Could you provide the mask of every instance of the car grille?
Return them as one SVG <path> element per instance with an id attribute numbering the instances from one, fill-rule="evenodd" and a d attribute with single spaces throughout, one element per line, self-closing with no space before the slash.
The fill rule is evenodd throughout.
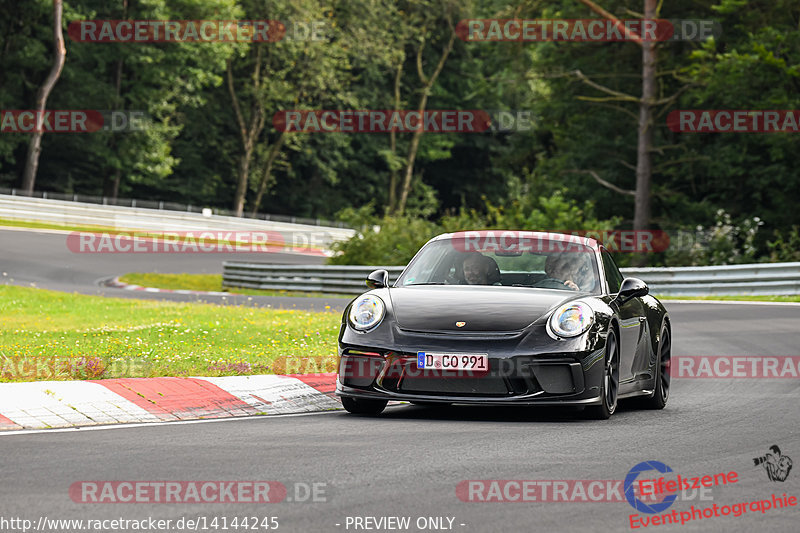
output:
<path id="1" fill-rule="evenodd" d="M 450 378 L 434 377 L 430 378 L 420 377 L 409 377 L 401 380 L 399 391 L 413 393 L 432 393 L 462 395 L 487 395 L 496 396 L 507 395 L 511 392 L 502 378 L 485 377 L 481 378 Z"/>

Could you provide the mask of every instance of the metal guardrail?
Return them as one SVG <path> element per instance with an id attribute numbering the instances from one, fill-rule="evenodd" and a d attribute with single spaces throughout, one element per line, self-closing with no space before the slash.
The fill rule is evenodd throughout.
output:
<path id="1" fill-rule="evenodd" d="M 0 194 L 0 218 L 14 220 L 44 222 L 72 226 L 101 226 L 119 230 L 156 231 L 216 231 L 281 232 L 284 243 L 289 247 L 306 248 L 318 247 L 326 249 L 334 242 L 349 239 L 355 231 L 348 228 L 332 227 L 215 215 L 208 211 L 201 213 L 106 205 Z"/>
<path id="2" fill-rule="evenodd" d="M 800 295 L 800 262 L 790 263 L 758 264 L 700 267 L 646 268 L 623 268 L 624 276 L 641 278 L 650 285 L 650 293 L 674 296 L 754 295 Z M 404 267 L 312 265 L 282 265 L 258 263 L 224 262 L 223 286 L 262 289 L 321 292 L 326 293 L 359 294 L 367 290 L 364 281 L 369 273 L 380 268 L 388 270 L 391 283 L 397 279 Z"/>
<path id="3" fill-rule="evenodd" d="M 257 289 L 301 291 L 347 294 L 360 294 L 368 290 L 365 284 L 366 276 L 374 270 L 382 268 L 388 270 L 391 283 L 396 280 L 405 267 L 389 266 L 342 266 L 320 265 L 288 265 L 236 262 L 223 262 L 223 287 L 239 287 Z"/>
<path id="4" fill-rule="evenodd" d="M 621 269 L 624 275 L 643 279 L 650 287 L 650 293 L 681 296 L 745 295 L 800 295 L 800 261 L 791 263 L 768 263 L 696 267 L 646 268 L 629 268 Z"/>

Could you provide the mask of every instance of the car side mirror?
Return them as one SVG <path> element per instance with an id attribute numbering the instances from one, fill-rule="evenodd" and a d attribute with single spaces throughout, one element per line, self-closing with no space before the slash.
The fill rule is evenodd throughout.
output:
<path id="1" fill-rule="evenodd" d="M 371 289 L 375 289 L 387 287 L 389 286 L 389 275 L 387 270 L 383 269 L 378 269 L 369 274 L 365 282 L 367 286 Z"/>
<path id="2" fill-rule="evenodd" d="M 649 292 L 649 288 L 645 282 L 637 278 L 630 277 L 623 280 L 618 294 L 615 300 L 621 305 L 632 299 L 632 298 L 646 296 Z"/>

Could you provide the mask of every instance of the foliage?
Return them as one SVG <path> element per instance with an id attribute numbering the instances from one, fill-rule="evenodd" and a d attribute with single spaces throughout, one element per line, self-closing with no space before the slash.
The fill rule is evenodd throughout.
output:
<path id="1" fill-rule="evenodd" d="M 77 0 L 65 3 L 64 23 L 85 19 L 201 19 L 272 18 L 293 22 L 323 21 L 323 40 L 288 40 L 260 45 L 221 43 L 91 44 L 67 40 L 67 65 L 48 102 L 52 109 L 144 110 L 152 119 L 140 133 L 45 134 L 37 184 L 42 190 L 84 194 L 108 194 L 228 208 L 234 196 L 243 148 L 225 78 L 229 58 L 245 116 L 260 105 L 267 124 L 256 140 L 246 194 L 250 211 L 263 181 L 262 211 L 310 217 L 351 216 L 372 201 L 370 226 L 381 226 L 381 233 L 363 232 L 336 261 L 402 258 L 431 235 L 457 227 L 505 227 L 574 230 L 587 226 L 629 228 L 633 215 L 633 197 L 619 192 L 635 188 L 636 138 L 642 66 L 640 48 L 632 43 L 510 42 L 472 43 L 457 39 L 437 81 L 429 90 L 427 109 L 469 109 L 531 112 L 534 126 L 531 130 L 425 134 L 420 138 L 406 217 L 385 219 L 392 173 L 402 178 L 413 134 L 398 133 L 393 150 L 389 134 L 288 134 L 270 167 L 269 154 L 281 135 L 270 122 L 276 111 L 296 108 L 389 109 L 395 105 L 395 75 L 400 69 L 399 107 L 414 108 L 422 96 L 416 56 L 422 42 L 421 69 L 430 75 L 452 32 L 449 18 L 588 18 L 596 16 L 580 1 L 525 0 L 510 6 L 506 1 L 391 0 L 143 0 L 129 3 Z M 662 19 L 713 19 L 723 30 L 706 41 L 669 41 L 657 44 L 657 106 L 653 151 L 653 227 L 670 232 L 689 232 L 697 245 L 646 258 L 652 264 L 697 264 L 792 258 L 793 227 L 800 226 L 800 211 L 795 208 L 800 180 L 796 134 L 674 133 L 666 127 L 666 114 L 677 109 L 800 109 L 800 4 L 795 0 L 676 0 L 659 3 Z M 50 64 L 50 1 L 0 0 L 0 109 L 29 109 Z M 27 142 L 24 133 L 0 134 L 0 187 L 19 187 Z M 604 0 L 598 4 L 624 19 L 641 10 L 642 0 Z M 258 50 L 262 50 L 262 84 L 254 90 L 251 77 Z M 628 98 L 613 98 L 597 84 Z"/>
<path id="2" fill-rule="evenodd" d="M 410 215 L 377 217 L 374 213 L 374 206 L 369 204 L 359 209 L 346 209 L 341 214 L 341 218 L 356 228 L 356 234 L 349 240 L 334 244 L 333 249 L 336 255 L 328 260 L 330 264 L 380 265 L 390 266 L 406 264 L 422 245 L 440 232 L 437 224 L 420 217 Z"/>
<path id="3" fill-rule="evenodd" d="M 435 222 L 413 214 L 401 216 L 375 217 L 373 205 L 368 205 L 359 209 L 348 209 L 339 216 L 356 228 L 356 233 L 351 239 L 334 245 L 335 255 L 328 261 L 332 264 L 394 265 L 405 265 L 426 241 L 439 234 L 460 231 L 483 229 L 507 229 L 541 231 L 569 231 L 613 229 L 619 219 L 601 220 L 594 218 L 591 201 L 580 207 L 574 200 L 567 200 L 562 192 L 558 191 L 549 197 L 526 195 L 505 205 L 495 205 L 487 201 L 485 213 L 463 209 L 455 213 L 448 213 Z"/>
<path id="4" fill-rule="evenodd" d="M 692 231 L 683 231 L 678 233 L 678 238 L 671 241 L 670 246 L 666 252 L 667 264 L 674 266 L 681 266 L 722 265 L 744 263 L 751 263 L 757 260 L 755 242 L 760 228 L 764 223 L 757 217 L 743 219 L 737 223 L 733 222 L 731 215 L 720 209 L 716 214 L 716 220 L 713 226 L 706 227 L 699 225 Z"/>
<path id="5" fill-rule="evenodd" d="M 769 259 L 773 262 L 796 262 L 800 261 L 800 226 L 795 225 L 784 232 L 775 229 L 774 235 L 775 239 L 768 242 L 770 253 Z"/>

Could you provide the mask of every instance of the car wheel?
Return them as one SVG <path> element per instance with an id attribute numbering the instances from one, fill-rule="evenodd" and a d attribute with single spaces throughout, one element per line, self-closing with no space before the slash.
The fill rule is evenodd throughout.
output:
<path id="1" fill-rule="evenodd" d="M 619 380 L 619 348 L 613 327 L 609 331 L 606 343 L 606 351 L 605 364 L 601 389 L 601 404 L 587 407 L 585 412 L 588 418 L 604 420 L 609 418 L 616 411 Z"/>
<path id="2" fill-rule="evenodd" d="M 669 397 L 670 381 L 671 345 L 670 331 L 665 325 L 662 330 L 660 338 L 659 351 L 659 358 L 656 370 L 655 387 L 653 396 L 643 401 L 643 406 L 648 409 L 663 409 L 665 406 Z"/>
<path id="3" fill-rule="evenodd" d="M 387 400 L 376 400 L 348 397 L 342 397 L 341 399 L 343 407 L 350 413 L 366 415 L 378 415 L 384 410 L 388 402 Z"/>

